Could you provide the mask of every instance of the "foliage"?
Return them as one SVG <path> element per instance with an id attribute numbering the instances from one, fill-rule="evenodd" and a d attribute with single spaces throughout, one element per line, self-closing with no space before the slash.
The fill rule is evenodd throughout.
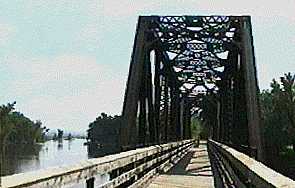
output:
<path id="1" fill-rule="evenodd" d="M 58 131 L 57 138 L 57 139 L 61 140 L 63 137 L 63 131 L 60 129 L 56 130 Z"/>
<path id="2" fill-rule="evenodd" d="M 271 89 L 262 91 L 260 95 L 260 102 L 262 115 L 262 119 L 264 127 L 264 131 L 266 151 L 268 156 L 274 160 L 278 156 L 280 152 L 285 150 L 287 145 L 293 144 L 293 149 L 295 152 L 295 86 L 294 79 L 295 81 L 295 76 L 289 73 L 281 77 L 279 82 L 274 79 L 271 84 Z"/>
<path id="3" fill-rule="evenodd" d="M 89 128 L 87 132 L 88 132 L 87 137 L 91 142 L 96 142 L 100 140 L 105 137 L 112 137 L 110 136 L 118 137 L 121 120 L 121 117 L 119 116 L 113 116 L 115 117 L 109 116 L 105 113 L 101 113 L 101 115 L 94 120 L 96 121 L 94 121 L 89 124 Z"/>
<path id="4" fill-rule="evenodd" d="M 211 133 L 215 134 L 216 133 L 212 132 L 212 129 L 217 126 L 217 99 L 218 101 L 216 94 L 212 93 L 209 93 L 205 95 L 200 102 L 200 110 L 197 116 L 198 116 L 198 120 L 200 124 L 200 130 L 199 135 L 201 139 L 207 139 Z"/>
<path id="5" fill-rule="evenodd" d="M 192 137 L 193 138 L 197 139 L 198 138 L 207 139 L 209 135 L 209 127 L 204 124 L 197 116 L 193 116 L 191 119 L 191 123 Z"/>
<path id="6" fill-rule="evenodd" d="M 0 145 L 2 146 L 7 143 L 30 143 L 40 142 L 44 141 L 44 136 L 47 131 L 48 133 L 48 129 L 45 128 L 47 127 L 42 127 L 42 123 L 40 120 L 34 121 L 31 120 L 20 112 L 14 111 L 14 105 L 17 103 L 13 102 L 15 103 L 9 103 L 5 105 L 0 106 Z"/>
<path id="7" fill-rule="evenodd" d="M 203 99 L 200 104 L 200 109 L 202 109 L 199 115 L 202 121 L 202 124 L 205 126 L 209 127 L 216 126 L 217 121 L 216 116 L 217 118 L 217 110 L 216 95 L 212 93 L 209 94 L 203 97 Z"/>
<path id="8" fill-rule="evenodd" d="M 9 103 L 8 102 L 7 106 L 3 105 L 0 107 L 0 145 L 3 145 L 6 141 L 9 135 L 13 132 L 14 128 L 14 126 L 10 120 L 9 115 L 14 109 L 15 102 L 11 104 Z"/>

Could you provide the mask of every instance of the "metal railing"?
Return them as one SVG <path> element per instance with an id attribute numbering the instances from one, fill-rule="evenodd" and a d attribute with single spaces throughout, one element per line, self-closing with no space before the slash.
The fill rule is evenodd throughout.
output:
<path id="1" fill-rule="evenodd" d="M 215 187 L 234 187 L 245 188 L 252 187 L 263 188 L 274 187 L 295 188 L 295 182 L 289 178 L 284 176 L 252 158 L 226 145 L 217 142 L 209 139 L 208 143 L 209 155 L 211 160 L 213 173 L 214 173 L 215 183 Z"/>
<path id="2" fill-rule="evenodd" d="M 59 167 L 36 171 L 18 174 L 2 177 L 2 188 L 42 187 L 67 187 L 86 181 L 86 186 L 90 188 L 94 187 L 103 187 L 105 188 L 123 186 L 137 187 L 141 185 L 153 175 L 162 171 L 166 171 L 169 169 L 185 155 L 192 146 L 194 141 L 192 140 L 185 140 L 183 141 L 175 142 L 143 148 L 97 158 L 87 160 L 72 166 Z M 95 177 L 104 174 L 109 174 L 110 180 L 100 185 L 94 185 Z"/>

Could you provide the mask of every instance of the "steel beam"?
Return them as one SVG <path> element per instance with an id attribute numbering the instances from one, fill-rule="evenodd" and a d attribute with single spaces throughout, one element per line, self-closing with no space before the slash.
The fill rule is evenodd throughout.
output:
<path id="1" fill-rule="evenodd" d="M 258 92 L 259 92 L 257 80 L 256 66 L 255 62 L 253 42 L 252 35 L 251 20 L 250 16 L 244 16 L 240 18 L 241 24 L 241 50 L 240 48 L 241 56 L 241 65 L 244 66 L 245 88 L 245 94 L 247 103 L 247 115 L 249 135 L 249 143 L 252 150 L 252 156 L 257 156 L 257 160 L 263 161 L 264 157 L 263 156 L 263 150 L 261 129 L 260 118 L 260 113 L 258 105 Z"/>
<path id="2" fill-rule="evenodd" d="M 139 17 L 133 49 L 129 71 L 129 74 L 126 89 L 123 107 L 122 116 L 123 121 L 122 125 L 120 129 L 120 143 L 122 150 L 127 150 L 135 147 L 136 143 L 137 134 L 136 127 L 136 122 L 138 107 L 140 88 L 142 81 L 143 70 L 143 66 L 145 62 L 145 54 L 147 50 L 147 37 L 146 30 L 148 29 L 148 25 L 151 18 L 147 17 Z"/>
<path id="3" fill-rule="evenodd" d="M 212 120 L 212 114 L 209 121 L 214 127 L 213 137 L 220 141 L 228 143 L 238 148 L 244 144 L 249 145 L 252 150 L 252 156 L 257 156 L 259 160 L 263 160 L 262 142 L 258 102 L 258 88 L 256 72 L 250 16 L 243 16 L 153 16 L 139 18 L 130 67 L 123 109 L 123 121 L 120 134 L 122 148 L 133 148 L 137 144 L 162 143 L 191 137 L 190 132 L 190 126 L 191 108 L 198 104 L 194 100 L 183 101 L 183 96 L 199 98 L 212 96 L 203 93 L 214 93 L 212 101 L 213 110 L 209 108 L 207 113 L 214 113 L 217 119 Z M 150 62 L 150 50 L 155 50 L 155 62 Z M 220 53 L 228 52 L 227 56 L 221 57 Z M 155 72 L 151 72 L 151 66 L 155 66 Z M 197 89 L 200 85 L 205 91 Z M 208 85 L 215 84 L 213 88 Z M 138 127 L 136 123 L 139 116 Z M 152 85 L 152 74 L 154 78 Z"/>

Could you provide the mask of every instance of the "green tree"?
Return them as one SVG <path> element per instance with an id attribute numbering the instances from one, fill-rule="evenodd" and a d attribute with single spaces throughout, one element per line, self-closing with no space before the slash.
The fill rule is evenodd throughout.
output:
<path id="1" fill-rule="evenodd" d="M 9 115 L 14 109 L 14 105 L 17 103 L 15 102 L 13 103 L 9 103 L 6 105 L 4 105 L 0 106 L 0 146 L 4 145 L 8 137 L 14 129 L 14 125 L 10 120 Z"/>
<path id="2" fill-rule="evenodd" d="M 217 126 L 217 97 L 214 93 L 210 93 L 210 94 L 205 95 L 200 103 L 200 108 L 201 110 L 199 114 L 199 119 L 200 117 L 202 129 L 201 134 L 202 137 L 206 138 L 209 136 L 210 132 L 210 130 Z M 212 136 L 215 136 L 216 132 L 213 132 L 214 135 Z"/>
<path id="3" fill-rule="evenodd" d="M 274 79 L 271 83 L 271 89 L 262 91 L 260 95 L 260 100 L 262 115 L 262 119 L 264 126 L 264 130 L 266 151 L 271 160 L 275 161 L 281 151 L 285 149 L 287 145 L 291 144 L 293 145 L 293 149 L 295 152 L 295 87 L 295 82 L 294 84 L 295 76 L 289 73 L 281 77 L 279 82 Z"/>
<path id="4" fill-rule="evenodd" d="M 200 135 L 203 130 L 201 126 L 201 123 L 198 117 L 196 116 L 192 116 L 191 121 L 191 128 L 192 138 L 196 139 L 200 137 Z"/>
<path id="5" fill-rule="evenodd" d="M 262 91 L 260 95 L 260 100 L 262 115 L 262 121 L 264 125 L 264 129 L 265 143 L 266 151 L 270 161 L 272 160 L 276 161 L 280 151 L 283 150 L 284 146 L 286 145 L 288 140 L 286 136 L 282 136 L 287 134 L 285 130 L 286 130 L 286 119 L 282 113 L 280 112 L 282 111 L 280 102 L 281 98 L 280 96 L 281 94 L 279 90 L 277 90 L 278 83 L 274 80 L 271 87 L 272 87 L 271 91 L 267 90 Z"/>
<path id="6" fill-rule="evenodd" d="M 22 113 L 15 111 L 14 110 L 14 105 L 17 103 L 13 102 L 15 103 L 9 103 L 5 105 L 0 106 L 0 146 L 2 147 L 7 143 L 27 143 L 31 144 L 36 142 L 40 142 L 44 141 L 44 136 L 46 132 L 46 128 L 42 127 L 42 123 L 39 119 L 35 122 L 34 122 L 27 117 L 22 114 Z"/>
<path id="7" fill-rule="evenodd" d="M 102 138 L 104 136 L 113 135 L 117 137 L 118 137 L 119 125 L 120 127 L 121 120 L 120 116 L 109 116 L 105 113 L 101 113 L 101 115 L 94 120 L 96 121 L 94 121 L 89 124 L 89 128 L 87 132 L 88 132 L 87 137 L 91 142 L 96 142 Z"/>
<path id="8" fill-rule="evenodd" d="M 281 105 L 283 106 L 284 114 L 287 120 L 287 130 L 290 140 L 290 141 L 293 146 L 294 153 L 295 151 L 295 75 L 293 75 L 289 72 L 287 75 L 286 73 L 284 77 L 281 77 L 281 83 L 282 87 L 281 91 L 282 101 Z"/>

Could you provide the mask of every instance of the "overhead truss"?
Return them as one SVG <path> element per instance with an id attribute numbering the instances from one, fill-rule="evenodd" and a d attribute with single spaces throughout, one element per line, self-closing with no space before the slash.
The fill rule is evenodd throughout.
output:
<path id="1" fill-rule="evenodd" d="M 214 139 L 225 142 L 237 147 L 247 145 L 252 154 L 257 153 L 261 156 L 261 144 L 257 93 L 258 89 L 252 38 L 250 16 L 144 16 L 139 18 L 130 67 L 122 115 L 124 120 L 121 127 L 121 140 L 122 148 L 131 148 L 136 146 L 174 141 L 191 137 L 191 117 L 205 112 L 210 107 L 214 118 L 208 121 L 211 127 Z"/>

